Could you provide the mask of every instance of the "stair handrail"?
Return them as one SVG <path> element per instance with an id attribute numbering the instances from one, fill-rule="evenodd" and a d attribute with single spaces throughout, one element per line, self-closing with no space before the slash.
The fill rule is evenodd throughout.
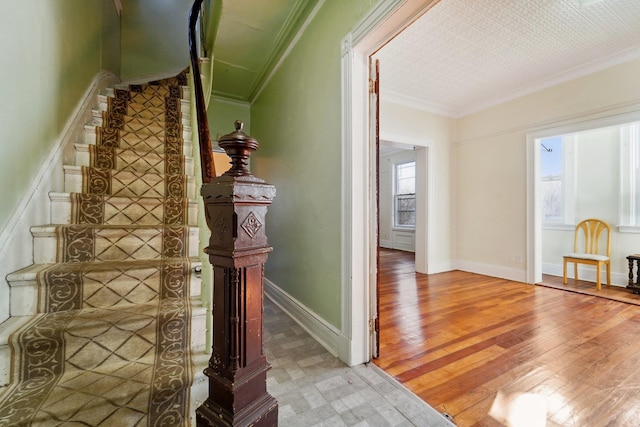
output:
<path id="1" fill-rule="evenodd" d="M 195 0 L 190 12 L 189 21 L 189 44 L 191 63 L 193 72 L 196 112 L 198 127 L 202 179 L 203 183 L 209 183 L 216 175 L 211 142 L 207 118 L 206 106 L 200 70 L 198 46 L 196 42 L 196 27 L 203 0 Z"/>

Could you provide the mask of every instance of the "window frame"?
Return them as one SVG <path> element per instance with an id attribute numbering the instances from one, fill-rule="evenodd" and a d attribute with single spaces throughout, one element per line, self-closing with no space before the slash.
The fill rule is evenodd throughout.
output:
<path id="1" fill-rule="evenodd" d="M 414 218 L 416 214 L 416 206 L 415 208 L 416 200 L 416 160 L 397 161 L 393 163 L 393 214 L 392 229 L 399 230 L 415 230 L 416 226 L 415 221 L 413 225 L 399 224 L 398 221 L 398 207 L 399 203 L 398 202 L 400 198 L 407 198 L 407 196 L 411 196 L 414 201 Z M 399 182 L 398 175 L 398 167 L 408 164 L 413 164 L 414 170 L 414 174 L 413 178 L 414 182 L 414 193 L 398 193 L 398 186 Z"/>

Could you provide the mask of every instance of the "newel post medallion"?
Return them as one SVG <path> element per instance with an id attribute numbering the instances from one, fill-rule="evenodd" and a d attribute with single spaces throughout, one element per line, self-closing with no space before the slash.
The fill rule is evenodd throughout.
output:
<path id="1" fill-rule="evenodd" d="M 214 277 L 213 304 L 213 341 L 211 358 L 205 372 L 209 382 L 209 394 L 207 399 L 196 411 L 197 426 L 277 426 L 278 405 L 276 400 L 266 390 L 267 372 L 269 368 L 263 349 L 263 291 L 264 265 L 272 248 L 268 246 L 265 230 L 265 218 L 268 208 L 275 196 L 275 188 L 250 174 L 247 163 L 252 151 L 258 149 L 258 142 L 242 131 L 242 122 L 235 121 L 235 131 L 220 138 L 218 142 L 231 158 L 231 169 L 224 174 L 203 185 L 201 191 L 204 201 L 206 218 L 211 234 L 206 252 L 213 267 Z"/>

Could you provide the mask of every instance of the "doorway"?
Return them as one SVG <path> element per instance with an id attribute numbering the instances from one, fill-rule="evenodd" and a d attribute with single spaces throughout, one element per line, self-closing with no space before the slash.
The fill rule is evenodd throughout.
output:
<path id="1" fill-rule="evenodd" d="M 375 250 L 377 245 L 370 214 L 376 210 L 371 206 L 375 200 L 375 184 L 375 170 L 372 166 L 376 153 L 372 148 L 368 137 L 370 128 L 369 106 L 367 94 L 369 86 L 369 58 L 395 35 L 408 26 L 415 18 L 428 10 L 437 0 L 426 2 L 407 2 L 403 0 L 384 0 L 376 4 L 366 19 L 356 26 L 342 41 L 342 138 L 343 179 L 342 184 L 343 205 L 342 226 L 343 233 L 342 250 L 343 256 L 342 331 L 348 340 L 342 350 L 349 364 L 354 365 L 371 361 L 372 303 L 375 292 L 376 272 Z M 426 234 L 423 259 L 415 259 L 428 267 Z M 429 161 L 428 150 L 424 150 L 422 158 L 426 165 Z M 423 146 L 428 142 L 414 143 L 407 141 L 410 145 Z M 424 215 L 425 229 L 430 218 Z M 417 249 L 421 246 L 417 238 Z M 420 139 L 403 135 L 406 138 Z M 352 191 L 359 188 L 365 191 Z"/>
<path id="2" fill-rule="evenodd" d="M 528 198 L 527 214 L 528 238 L 527 246 L 528 260 L 527 282 L 532 283 L 542 283 L 544 273 L 551 283 L 556 283 L 555 277 L 562 277 L 562 253 L 571 252 L 575 225 L 578 221 L 590 217 L 598 217 L 613 226 L 612 238 L 615 243 L 612 252 L 612 284 L 622 288 L 628 283 L 626 256 L 634 251 L 637 218 L 635 196 L 636 179 L 632 172 L 639 157 L 636 146 L 640 147 L 640 140 L 636 135 L 640 129 L 640 116 L 637 112 L 599 119 L 579 122 L 527 134 Z M 589 282 L 595 282 L 595 272 L 592 268 L 580 271 L 579 277 Z M 544 172 L 545 157 L 557 156 L 555 169 Z M 553 197 L 557 191 L 559 200 L 543 209 L 545 195 L 549 199 L 549 191 Z M 573 281 L 573 270 L 569 269 L 569 278 Z M 559 189 L 554 192 L 554 184 Z"/>

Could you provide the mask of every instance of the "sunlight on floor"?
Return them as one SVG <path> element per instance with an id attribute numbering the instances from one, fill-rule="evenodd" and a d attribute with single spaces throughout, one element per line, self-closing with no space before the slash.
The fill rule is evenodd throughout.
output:
<path id="1" fill-rule="evenodd" d="M 509 427 L 546 427 L 547 410 L 544 396 L 532 393 L 515 393 L 507 394 L 500 391 L 497 394 L 490 410 L 489 415 L 501 423 Z"/>

